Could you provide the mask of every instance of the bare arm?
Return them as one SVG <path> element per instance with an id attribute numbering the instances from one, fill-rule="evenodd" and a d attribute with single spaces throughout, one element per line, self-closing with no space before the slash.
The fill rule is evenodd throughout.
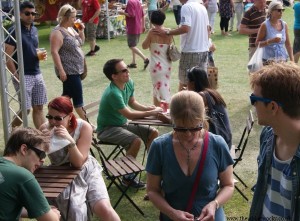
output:
<path id="1" fill-rule="evenodd" d="M 203 208 L 199 218 L 201 218 L 198 220 L 211 220 L 211 218 L 214 218 L 217 207 L 226 203 L 232 196 L 234 191 L 233 174 L 233 166 L 231 165 L 227 167 L 225 171 L 219 173 L 220 185 L 220 189 L 214 201 L 212 201 L 209 203 Z"/>
<path id="2" fill-rule="evenodd" d="M 243 34 L 248 35 L 258 33 L 259 28 L 255 29 L 253 29 L 247 28 L 249 27 L 243 24 L 240 24 L 239 29 L 239 34 Z"/>
<path id="3" fill-rule="evenodd" d="M 256 46 L 260 45 L 260 47 L 264 47 L 271 43 L 271 39 L 268 39 L 264 40 L 266 35 L 266 25 L 263 23 L 260 28 L 257 36 L 255 44 Z"/>
<path id="4" fill-rule="evenodd" d="M 162 194 L 161 185 L 161 176 L 153 175 L 149 173 L 147 173 L 147 193 L 151 202 L 155 205 L 155 207 L 159 209 L 162 213 L 167 215 L 167 216 L 173 220 L 184 220 L 188 221 L 189 220 L 193 220 L 194 216 L 188 212 L 177 210 L 171 207 L 167 201 L 165 199 Z"/>
<path id="5" fill-rule="evenodd" d="M 5 44 L 5 51 L 8 56 L 6 56 L 6 61 L 7 61 L 6 63 L 7 67 L 12 74 L 14 74 L 17 79 L 19 79 L 19 74 L 17 73 L 15 63 L 13 61 L 12 56 L 15 49 L 15 46 L 9 45 L 10 44 Z"/>
<path id="6" fill-rule="evenodd" d="M 94 13 L 93 17 L 90 18 L 89 23 L 94 23 L 92 22 L 96 19 L 95 18 L 99 17 L 101 10 L 101 8 L 100 8 Z"/>
<path id="7" fill-rule="evenodd" d="M 285 46 L 287 51 L 290 59 L 290 61 L 294 62 L 294 57 L 293 52 L 290 41 L 289 37 L 288 28 L 286 24 L 285 27 L 286 37 Z"/>
<path id="8" fill-rule="evenodd" d="M 65 81 L 67 78 L 66 74 L 62 65 L 59 53 L 58 53 L 63 43 L 63 37 L 60 31 L 56 30 L 52 32 L 50 36 L 50 48 L 53 61 L 55 66 L 58 70 L 60 79 L 61 81 Z"/>
<path id="9" fill-rule="evenodd" d="M 49 210 L 50 211 L 41 216 L 36 218 L 37 221 L 59 221 L 61 216 L 59 211 L 55 208 L 53 208 Z"/>
<path id="10" fill-rule="evenodd" d="M 148 49 L 150 47 L 151 41 L 152 31 L 151 28 L 147 35 L 145 39 L 142 43 L 142 48 L 144 49 Z"/>
<path id="11" fill-rule="evenodd" d="M 159 113 L 163 111 L 162 110 L 160 107 L 150 106 L 145 106 L 138 103 L 134 98 L 135 97 L 131 97 L 129 100 L 129 106 L 135 110 L 131 110 L 127 107 L 124 108 L 119 110 L 119 114 L 120 113 L 128 119 L 132 120 L 133 119 L 142 118 L 150 116 L 155 116 Z"/>

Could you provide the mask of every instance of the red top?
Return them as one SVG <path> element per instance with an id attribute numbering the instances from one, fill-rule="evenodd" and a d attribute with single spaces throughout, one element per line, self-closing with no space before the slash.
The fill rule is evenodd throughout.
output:
<path id="1" fill-rule="evenodd" d="M 82 0 L 82 22 L 84 23 L 88 23 L 90 19 L 91 18 L 93 17 L 96 11 L 100 9 L 100 5 L 98 0 Z M 93 22 L 94 24 L 98 24 L 99 20 L 99 16 L 97 16 L 94 20 Z"/>

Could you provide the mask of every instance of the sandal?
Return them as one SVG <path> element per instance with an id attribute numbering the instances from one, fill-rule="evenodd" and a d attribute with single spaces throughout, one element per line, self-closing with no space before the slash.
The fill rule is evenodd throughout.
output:
<path id="1" fill-rule="evenodd" d="M 144 62 L 144 71 L 146 69 L 149 64 L 149 59 L 147 57 Z"/>
<path id="2" fill-rule="evenodd" d="M 149 201 L 149 197 L 148 194 L 145 194 L 144 198 L 142 199 L 145 201 Z"/>
<path id="3" fill-rule="evenodd" d="M 137 65 L 133 63 L 130 64 L 126 67 L 131 68 L 137 68 Z"/>

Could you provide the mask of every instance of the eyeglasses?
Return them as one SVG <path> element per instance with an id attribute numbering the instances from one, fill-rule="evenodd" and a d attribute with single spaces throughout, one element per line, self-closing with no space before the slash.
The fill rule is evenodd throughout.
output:
<path id="1" fill-rule="evenodd" d="M 43 151 L 37 148 L 27 145 L 28 148 L 34 151 L 41 161 L 42 160 L 46 158 L 46 153 Z"/>
<path id="2" fill-rule="evenodd" d="M 47 114 L 46 117 L 47 119 L 52 120 L 53 119 L 57 121 L 61 121 L 65 119 L 69 114 L 66 115 L 62 117 L 63 116 L 54 116 Z"/>
<path id="3" fill-rule="evenodd" d="M 119 71 L 115 72 L 118 73 L 125 73 L 129 72 L 128 68 L 124 68 L 126 69 L 123 69 Z"/>
<path id="4" fill-rule="evenodd" d="M 191 133 L 192 133 L 202 130 L 203 126 L 203 124 L 200 124 L 196 127 L 192 128 L 188 128 L 178 127 L 174 126 L 173 129 L 175 132 L 185 133 L 189 131 Z"/>
<path id="5" fill-rule="evenodd" d="M 31 16 L 29 15 L 35 16 L 38 14 L 36 12 L 32 12 L 26 11 L 24 13 L 25 16 Z"/>
<path id="6" fill-rule="evenodd" d="M 253 93 L 249 96 L 250 100 L 252 106 L 253 105 L 258 101 L 264 102 L 265 103 L 269 103 L 273 101 L 273 100 L 270 99 L 257 96 L 256 97 Z M 282 104 L 278 102 L 274 101 L 275 102 L 280 106 L 282 106 Z"/>

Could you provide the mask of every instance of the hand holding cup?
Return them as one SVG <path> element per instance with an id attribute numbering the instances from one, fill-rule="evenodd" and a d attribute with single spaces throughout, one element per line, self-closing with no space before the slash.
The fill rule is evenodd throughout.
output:
<path id="1" fill-rule="evenodd" d="M 37 53 L 37 56 L 40 61 L 44 61 L 47 60 L 47 52 L 45 48 L 38 48 L 36 49 Z"/>

